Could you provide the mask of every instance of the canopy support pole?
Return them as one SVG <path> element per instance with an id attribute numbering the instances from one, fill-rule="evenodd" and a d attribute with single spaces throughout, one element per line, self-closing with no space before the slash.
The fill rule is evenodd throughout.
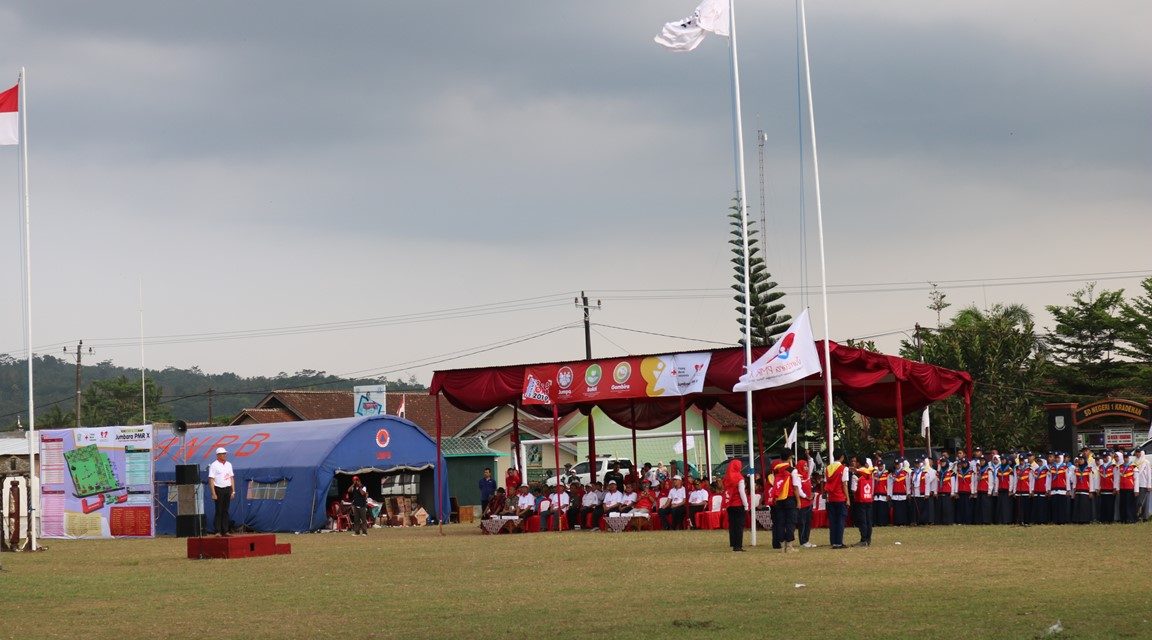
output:
<path id="1" fill-rule="evenodd" d="M 555 493 L 557 498 L 556 504 L 552 505 L 552 510 L 556 515 L 556 532 L 562 532 L 560 513 L 561 506 L 559 498 L 560 498 L 562 487 L 560 480 L 560 460 L 559 437 L 558 433 L 559 425 L 559 411 L 558 404 L 553 403 L 553 439 L 556 479 Z"/>
<path id="2" fill-rule="evenodd" d="M 902 400 L 902 386 L 901 381 L 897 378 L 895 388 L 896 422 L 898 433 L 898 445 L 901 457 L 905 456 L 903 413 L 904 415 Z"/>
<path id="3" fill-rule="evenodd" d="M 521 483 L 525 483 L 525 474 L 524 463 L 519 426 L 519 403 L 517 402 L 512 405 L 514 410 L 512 424 L 512 449 L 514 452 L 514 461 L 517 473 L 521 480 Z"/>
<path id="4" fill-rule="evenodd" d="M 758 450 L 758 454 L 760 465 L 756 465 L 756 469 L 760 471 L 761 477 L 767 486 L 767 466 L 765 460 L 764 437 L 763 426 L 764 428 L 764 420 L 757 421 Z M 750 457 L 754 454 L 750 448 L 749 453 Z"/>
<path id="5" fill-rule="evenodd" d="M 680 474 L 683 478 L 689 476 L 687 434 L 686 403 L 683 395 L 679 398 L 680 406 L 681 430 L 682 457 L 683 465 Z"/>
<path id="6" fill-rule="evenodd" d="M 634 469 L 638 469 L 639 462 L 638 457 L 635 408 L 634 401 L 629 399 L 630 421 L 632 448 L 632 460 Z M 637 470 L 637 476 L 639 476 L 639 472 Z M 639 478 L 642 483 L 643 478 Z"/>
<path id="7" fill-rule="evenodd" d="M 596 443 L 594 415 L 595 406 L 589 411 L 588 418 L 588 459 L 589 469 L 593 471 L 596 469 Z"/>
<path id="8" fill-rule="evenodd" d="M 966 389 L 964 394 L 965 408 L 965 421 L 966 443 L 966 449 L 968 457 L 971 458 L 972 452 L 972 417 L 971 394 L 971 389 Z"/>
<path id="9" fill-rule="evenodd" d="M 705 472 L 701 474 L 701 478 L 707 478 L 711 481 L 712 471 L 708 423 L 708 415 L 707 410 L 701 410 L 702 416 L 702 426 L 704 434 L 703 438 L 704 442 L 705 456 Z"/>
<path id="10" fill-rule="evenodd" d="M 442 417 L 440 401 L 440 394 L 435 395 L 435 416 L 436 438 L 436 470 L 435 474 L 436 486 L 436 493 L 435 500 L 438 526 L 440 535 L 444 535 L 443 528 L 443 516 L 442 483 L 443 479 L 441 462 L 442 458 Z"/>

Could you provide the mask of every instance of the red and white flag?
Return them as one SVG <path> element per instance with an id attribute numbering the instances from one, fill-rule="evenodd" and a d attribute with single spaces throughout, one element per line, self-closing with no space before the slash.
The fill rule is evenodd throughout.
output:
<path id="1" fill-rule="evenodd" d="M 741 376 L 733 391 L 740 392 L 783 386 L 822 371 L 806 308 L 788 328 L 780 339 L 760 358 L 752 364 L 748 372 Z"/>
<path id="2" fill-rule="evenodd" d="M 19 84 L 0 94 L 0 145 L 19 145 L 19 128 L 18 105 Z"/>

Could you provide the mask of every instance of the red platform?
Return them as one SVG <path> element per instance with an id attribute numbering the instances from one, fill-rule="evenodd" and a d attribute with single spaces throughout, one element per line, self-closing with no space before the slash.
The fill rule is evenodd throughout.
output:
<path id="1" fill-rule="evenodd" d="M 269 534 L 256 534 L 254 535 L 234 535 L 226 537 L 191 537 L 187 539 L 187 558 L 192 559 L 222 558 L 226 559 L 278 555 L 286 555 L 291 553 L 291 545 L 287 543 L 277 543 L 275 535 Z"/>

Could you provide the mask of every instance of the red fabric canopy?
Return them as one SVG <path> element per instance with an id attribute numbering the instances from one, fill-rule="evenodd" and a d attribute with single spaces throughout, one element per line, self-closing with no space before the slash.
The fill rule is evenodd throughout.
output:
<path id="1" fill-rule="evenodd" d="M 832 363 L 833 393 L 857 412 L 873 418 L 890 418 L 921 410 L 933 402 L 958 394 L 969 395 L 974 385 L 968 373 L 833 343 L 829 344 Z M 536 365 L 511 365 L 435 372 L 429 391 L 431 395 L 442 394 L 452 404 L 462 410 L 480 412 L 504 405 L 519 405 L 526 367 Z M 718 402 L 739 414 L 744 414 L 744 394 L 730 392 L 744 370 L 744 353 L 740 347 L 713 350 L 702 394 L 689 395 L 687 402 L 706 409 Z M 617 423 L 639 429 L 651 429 L 666 424 L 681 414 L 678 397 L 605 401 L 596 405 Z M 824 394 L 822 373 L 787 386 L 753 392 L 754 415 L 762 420 L 786 417 Z M 520 409 L 543 417 L 552 415 L 552 407 L 526 405 Z M 561 416 L 576 410 L 589 411 L 592 405 L 560 405 Z M 753 360 L 767 351 L 768 347 L 753 348 Z M 824 371 L 823 344 L 817 344 Z M 633 408 L 636 422 L 632 424 Z"/>

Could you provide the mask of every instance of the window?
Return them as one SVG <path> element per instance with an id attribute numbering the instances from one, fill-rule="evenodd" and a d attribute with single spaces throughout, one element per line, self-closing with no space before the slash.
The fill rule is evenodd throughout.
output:
<path id="1" fill-rule="evenodd" d="M 725 456 L 729 458 L 749 455 L 749 451 L 747 443 L 739 443 L 735 444 L 726 444 L 724 447 Z"/>
<path id="2" fill-rule="evenodd" d="M 419 484 L 420 478 L 419 474 L 410 474 L 402 473 L 383 476 L 381 482 L 381 493 L 385 496 L 401 496 L 399 495 L 411 496 L 419 494 Z"/>
<path id="3" fill-rule="evenodd" d="M 273 482 L 262 482 L 254 480 L 249 481 L 247 496 L 248 500 L 284 500 L 287 484 L 287 479 L 281 479 Z"/>
<path id="4" fill-rule="evenodd" d="M 167 483 L 167 501 L 171 503 L 178 503 L 178 485 L 174 483 Z"/>

